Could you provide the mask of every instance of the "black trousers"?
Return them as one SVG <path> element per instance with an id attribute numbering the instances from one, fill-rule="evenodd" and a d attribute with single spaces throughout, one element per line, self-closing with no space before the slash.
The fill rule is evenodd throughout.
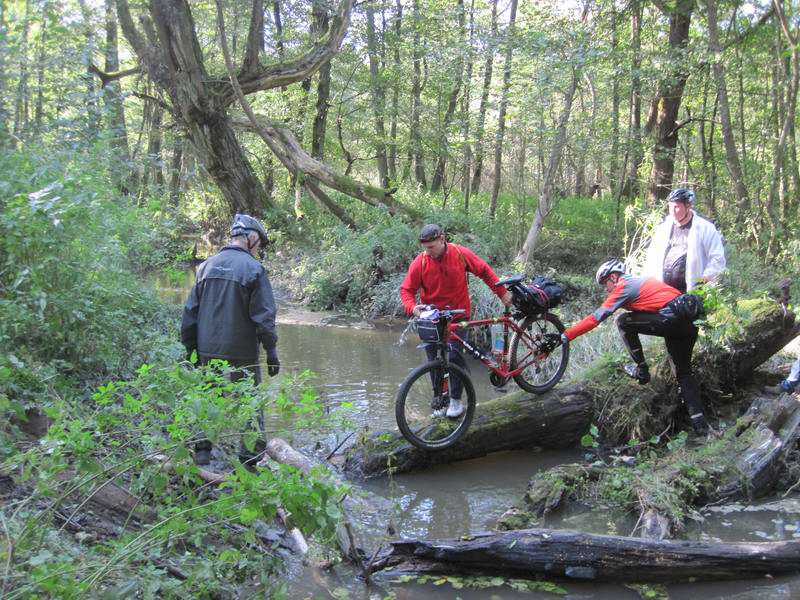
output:
<path id="1" fill-rule="evenodd" d="M 247 361 L 227 360 L 230 366 L 237 368 L 230 373 L 230 381 L 234 383 L 252 375 L 257 386 L 262 382 L 260 365 L 258 359 L 251 361 Z M 263 439 L 259 439 L 256 443 L 253 451 L 247 450 L 243 444 L 240 445 L 239 454 L 243 461 L 246 460 L 250 461 L 256 456 L 263 454 L 266 447 L 266 443 Z M 211 451 L 212 447 L 211 441 L 207 439 L 197 441 L 195 447 L 196 451 L 205 450 Z M 213 359 L 206 356 L 199 355 L 199 365 L 206 365 Z M 265 427 L 263 412 L 259 412 L 258 419 L 259 428 L 263 431 Z"/>
<path id="2" fill-rule="evenodd" d="M 465 370 L 468 374 L 469 370 L 462 353 L 462 347 L 456 343 L 451 343 L 449 346 L 449 360 Z M 451 377 L 450 382 L 450 398 L 460 401 L 463 389 L 463 383 L 459 377 Z M 438 355 L 438 346 L 434 344 L 426 344 L 425 347 L 426 354 L 429 361 L 436 359 Z M 440 388 L 440 381 L 435 380 L 434 373 L 431 372 L 432 385 L 434 395 L 438 395 Z"/>
<path id="3" fill-rule="evenodd" d="M 690 415 L 702 414 L 703 410 L 699 387 L 692 371 L 691 360 L 694 346 L 698 336 L 698 330 L 694 323 L 670 314 L 635 312 L 626 312 L 617 316 L 616 323 L 624 343 L 633 361 L 638 365 L 646 364 L 639 334 L 650 335 L 664 338 L 673 371 L 681 390 L 681 395 L 689 410 Z"/>

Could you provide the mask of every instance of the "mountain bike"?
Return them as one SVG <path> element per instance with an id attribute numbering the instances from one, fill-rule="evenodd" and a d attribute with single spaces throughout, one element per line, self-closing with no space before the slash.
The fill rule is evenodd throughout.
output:
<path id="1" fill-rule="evenodd" d="M 533 394 L 541 394 L 553 388 L 561 378 L 567 366 L 569 355 L 569 344 L 552 345 L 553 334 L 562 334 L 565 328 L 559 318 L 550 312 L 547 304 L 530 297 L 530 288 L 523 286 L 521 275 L 498 281 L 510 290 L 514 299 L 515 311 L 506 308 L 502 315 L 479 320 L 459 320 L 466 312 L 462 309 L 431 309 L 424 317 L 417 319 L 418 331 L 423 342 L 420 347 L 431 344 L 437 348 L 437 358 L 413 369 L 400 385 L 395 406 L 396 421 L 403 436 L 414 446 L 427 450 L 442 450 L 453 445 L 466 433 L 473 419 L 476 407 L 475 389 L 468 373 L 460 366 L 449 361 L 450 345 L 459 345 L 488 368 L 491 383 L 498 389 L 513 379 L 520 388 Z M 495 324 L 502 325 L 503 350 L 487 353 L 467 340 L 464 334 L 470 329 Z M 462 392 L 463 411 L 456 419 L 433 416 L 450 404 L 455 379 Z"/>

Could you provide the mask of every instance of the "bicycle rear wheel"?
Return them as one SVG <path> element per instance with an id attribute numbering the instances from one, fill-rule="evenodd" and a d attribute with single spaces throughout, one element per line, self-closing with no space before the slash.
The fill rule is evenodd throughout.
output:
<path id="1" fill-rule="evenodd" d="M 465 434 L 473 419 L 476 402 L 474 387 L 469 377 L 461 367 L 450 363 L 446 378 L 443 362 L 440 358 L 424 364 L 414 369 L 402 383 L 397 396 L 395 408 L 397 424 L 403 436 L 416 447 L 427 450 L 441 450 L 452 446 Z M 463 389 L 461 400 L 463 411 L 457 418 L 433 417 L 433 409 L 448 406 L 453 381 L 456 377 L 461 382 Z"/>
<path id="2" fill-rule="evenodd" d="M 524 390 L 532 393 L 541 394 L 555 386 L 562 377 L 568 363 L 569 353 L 569 344 L 559 346 L 549 353 L 541 352 L 540 347 L 547 333 L 563 333 L 565 327 L 558 317 L 549 313 L 534 317 L 526 317 L 520 324 L 521 332 L 514 332 L 510 344 L 510 365 L 511 371 L 523 366 L 523 371 L 514 377 L 515 382 Z"/>

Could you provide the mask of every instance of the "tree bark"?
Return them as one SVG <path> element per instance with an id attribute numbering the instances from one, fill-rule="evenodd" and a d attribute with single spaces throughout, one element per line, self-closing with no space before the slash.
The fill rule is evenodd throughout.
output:
<path id="1" fill-rule="evenodd" d="M 662 432 L 684 416 L 679 393 L 665 356 L 653 345 L 649 362 L 654 365 L 652 383 L 643 387 L 626 377 L 615 363 L 600 359 L 586 369 L 592 376 L 578 384 L 559 385 L 548 393 L 538 396 L 520 391 L 482 403 L 469 430 L 457 444 L 440 452 L 425 452 L 410 445 L 398 432 L 377 432 L 347 451 L 345 469 L 357 476 L 368 477 L 407 472 L 435 465 L 484 456 L 490 453 L 523 447 L 561 448 L 574 446 L 593 421 L 597 423 L 607 444 L 617 445 L 633 438 L 646 439 Z M 693 359 L 704 396 L 718 402 L 730 401 L 731 390 L 748 380 L 754 369 L 782 348 L 798 334 L 793 314 L 784 312 L 784 308 L 771 300 L 752 306 L 753 320 L 743 324 L 742 332 L 723 346 L 700 349 Z M 638 407 L 635 416 L 628 415 L 631 406 Z M 610 398 L 608 390 L 612 381 L 615 392 Z"/>
<path id="2" fill-rule="evenodd" d="M 413 50 L 412 54 L 413 68 L 411 98 L 410 149 L 410 160 L 413 164 L 415 179 L 421 187 L 428 188 L 425 173 L 420 125 L 421 97 L 422 86 L 421 81 L 421 65 L 423 57 L 420 36 L 421 20 L 418 0 L 413 0 Z"/>
<path id="3" fill-rule="evenodd" d="M 475 163 L 471 187 L 473 191 L 479 191 L 481 182 L 483 165 L 485 122 L 489 99 L 493 71 L 494 53 L 497 42 L 498 27 L 497 14 L 497 0 L 491 0 L 491 27 L 486 52 L 483 85 L 478 117 L 476 127 L 476 140 Z"/>
<path id="4" fill-rule="evenodd" d="M 448 131 L 456 108 L 459 95 L 462 87 L 464 64 L 461 51 L 459 48 L 454 68 L 455 74 L 455 80 L 448 99 L 448 104 L 441 125 L 437 162 L 431 184 L 431 191 L 435 193 L 440 191 L 443 183 L 447 159 L 449 155 L 448 138 Z M 458 21 L 461 40 L 466 37 L 464 0 L 457 0 Z"/>
<path id="5" fill-rule="evenodd" d="M 46 3 L 42 6 L 41 21 L 36 62 L 37 70 L 37 80 L 36 99 L 34 111 L 34 128 L 37 133 L 41 131 L 44 114 L 44 93 L 45 71 L 46 49 L 50 4 Z"/>
<path id="6" fill-rule="evenodd" d="M 747 188 L 746 188 L 733 133 L 733 123 L 731 118 L 724 65 L 722 61 L 722 48 L 719 38 L 716 0 L 706 0 L 709 42 L 709 49 L 712 55 L 712 69 L 717 91 L 722 134 L 726 157 L 727 166 L 733 183 L 736 198 L 738 219 L 742 220 L 750 209 L 750 201 Z"/>
<path id="7" fill-rule="evenodd" d="M 655 127 L 655 138 L 653 148 L 653 164 L 649 181 L 648 198 L 651 204 L 665 199 L 671 189 L 674 171 L 674 160 L 678 137 L 677 119 L 684 89 L 689 73 L 686 63 L 685 52 L 688 42 L 691 17 L 694 6 L 694 0 L 677 0 L 669 16 L 670 27 L 669 38 L 669 57 L 672 65 L 669 71 L 669 76 L 659 83 L 659 96 L 657 100 L 658 111 Z"/>
<path id="8" fill-rule="evenodd" d="M 115 79 L 105 84 L 103 94 L 107 118 L 107 126 L 111 133 L 111 145 L 120 163 L 127 165 L 130 160 L 126 122 L 120 82 Z M 105 18 L 106 40 L 104 69 L 106 73 L 114 73 L 119 71 L 118 37 L 115 0 L 105 0 Z M 120 175 L 120 182 L 124 181 L 125 177 Z"/>
<path id="9" fill-rule="evenodd" d="M 373 143 L 376 154 L 376 163 L 381 184 L 385 188 L 389 188 L 389 180 L 386 150 L 385 111 L 385 91 L 380 72 L 380 60 L 375 28 L 374 5 L 369 1 L 365 6 L 367 30 L 367 43 L 370 77 L 370 91 L 374 120 L 375 133 L 376 137 Z"/>
<path id="10" fill-rule="evenodd" d="M 474 64 L 475 20 L 475 0 L 471 0 L 470 9 L 470 17 L 468 51 L 464 93 L 462 97 L 461 115 L 462 123 L 462 142 L 464 149 L 462 172 L 462 182 L 463 204 L 465 214 L 469 214 L 470 200 L 472 191 L 471 180 L 472 146 L 470 139 L 470 130 L 471 120 L 470 116 L 471 86 Z"/>
<path id="11" fill-rule="evenodd" d="M 619 158 L 620 150 L 620 79 L 618 74 L 621 70 L 621 62 L 619 58 L 619 37 L 618 26 L 619 14 L 612 6 L 611 13 L 611 50 L 613 63 L 612 84 L 612 92 L 611 137 L 611 154 L 608 179 L 612 197 L 616 197 L 624 181 L 624 174 L 620 172 L 620 162 Z"/>
<path id="12" fill-rule="evenodd" d="M 631 5 L 631 71 L 630 122 L 628 148 L 626 156 L 629 157 L 630 172 L 625 174 L 626 179 L 621 195 L 630 198 L 638 195 L 640 188 L 638 174 L 643 158 L 641 114 L 642 110 L 641 101 L 642 88 L 641 77 L 641 35 L 642 3 L 638 0 L 632 0 Z"/>
<path id="13" fill-rule="evenodd" d="M 730 543 L 654 541 L 618 536 L 595 535 L 567 530 L 528 529 L 502 533 L 485 533 L 460 539 L 430 541 L 420 540 L 405 540 L 391 543 L 391 547 L 373 563 L 373 571 L 388 569 L 392 575 L 415 573 L 464 574 L 497 574 L 512 577 L 544 576 L 596 582 L 666 582 L 753 578 L 768 575 L 790 574 L 800 572 L 800 541 L 748 543 Z"/>
<path id="14" fill-rule="evenodd" d="M 402 41 L 402 28 L 403 8 L 401 0 L 396 0 L 395 16 L 393 25 L 394 35 L 392 39 L 393 55 L 393 68 L 394 66 L 390 120 L 389 149 L 388 162 L 388 171 L 390 180 L 396 182 L 397 180 L 397 158 L 398 154 L 397 131 L 397 127 L 399 115 L 399 102 L 400 86 L 399 82 L 402 76 L 402 66 L 401 61 L 400 48 Z"/>
<path id="15" fill-rule="evenodd" d="M 329 60 L 319 68 L 315 116 L 312 129 L 311 157 L 320 160 L 324 160 L 326 135 L 331 83 L 331 63 Z M 312 7 L 314 24 L 314 40 L 318 39 L 327 34 L 329 27 L 329 16 L 324 6 L 320 1 L 315 1 Z"/>
<path id="16" fill-rule="evenodd" d="M 7 57 L 8 47 L 6 35 L 0 35 L 0 148 L 7 146 L 10 140 L 9 135 L 9 109 L 6 102 L 10 96 L 8 88 L 8 72 Z M 0 30 L 7 31 L 7 9 L 5 4 L 5 0 L 0 0 Z"/>
<path id="17" fill-rule="evenodd" d="M 498 119 L 498 127 L 495 140 L 494 159 L 494 177 L 489 212 L 491 218 L 495 217 L 502 176 L 502 155 L 506 122 L 506 116 L 511 79 L 513 48 L 515 41 L 515 27 L 517 7 L 517 0 L 511 0 L 509 23 L 506 36 L 506 45 L 504 61 L 504 75 Z"/>
<path id="18" fill-rule="evenodd" d="M 771 222 L 769 252 L 775 252 L 776 229 L 779 222 L 775 209 L 776 199 L 780 177 L 783 166 L 786 144 L 795 116 L 797 102 L 798 88 L 800 81 L 800 53 L 798 49 L 800 38 L 797 28 L 791 29 L 781 1 L 774 0 L 773 4 L 780 28 L 789 46 L 791 65 L 791 74 L 786 102 L 785 116 L 781 124 L 774 152 L 772 174 L 767 203 L 768 216 Z"/>
<path id="19" fill-rule="evenodd" d="M 28 126 L 29 120 L 28 73 L 28 41 L 30 25 L 30 0 L 25 0 L 25 10 L 23 18 L 23 23 L 19 46 L 19 75 L 15 100 L 15 104 L 13 134 L 18 139 L 22 137 Z"/>
<path id="20" fill-rule="evenodd" d="M 177 207 L 179 203 L 181 188 L 183 157 L 183 141 L 180 137 L 176 136 L 174 141 L 170 173 L 169 192 L 170 202 L 173 207 Z"/>

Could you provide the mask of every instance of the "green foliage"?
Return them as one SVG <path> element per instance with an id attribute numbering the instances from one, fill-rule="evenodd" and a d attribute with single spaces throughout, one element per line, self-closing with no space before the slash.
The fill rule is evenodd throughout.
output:
<path id="1" fill-rule="evenodd" d="M 339 503 L 345 490 L 335 489 L 319 471 L 306 475 L 285 464 L 253 474 L 238 466 L 217 489 L 197 488 L 203 482 L 188 450 L 193 442 L 206 437 L 214 441 L 233 463 L 240 435 L 258 425 L 257 414 L 265 409 L 268 419 L 319 425 L 325 414 L 303 385 L 290 384 L 277 388 L 254 386 L 251 380 L 229 381 L 230 370 L 223 362 L 202 368 L 140 366 L 133 380 L 112 382 L 98 388 L 89 405 L 64 398 L 47 411 L 54 422 L 40 444 L 30 447 L 21 445 L 0 464 L 0 470 L 26 482 L 30 491 L 0 508 L 15 553 L 1 557 L 10 567 L 2 579 L 8 599 L 43 594 L 55 597 L 76 597 L 101 589 L 125 589 L 127 594 L 193 597 L 229 592 L 242 584 L 268 585 L 278 561 L 270 546 L 258 543 L 253 522 L 273 520 L 279 506 L 288 510 L 290 524 L 323 541 L 330 541 L 341 514 Z M 147 500 L 124 509 L 115 532 L 77 545 L 53 523 L 81 513 L 78 501 L 114 482 L 125 481 L 133 497 Z M 167 563 L 190 575 L 178 590 L 163 571 Z"/>

